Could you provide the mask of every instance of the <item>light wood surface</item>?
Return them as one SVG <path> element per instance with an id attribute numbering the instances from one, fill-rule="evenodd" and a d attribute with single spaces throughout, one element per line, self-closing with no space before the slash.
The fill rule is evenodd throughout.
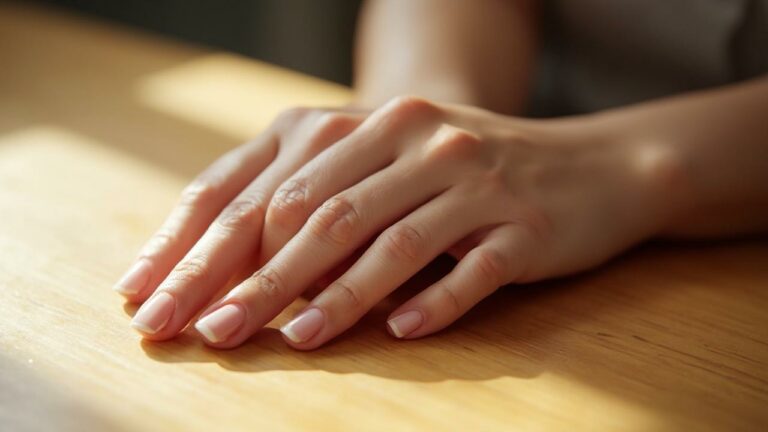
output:
<path id="1" fill-rule="evenodd" d="M 1 3 L 0 16 L 0 430 L 208 431 L 347 430 L 568 430 L 765 430 L 768 425 L 768 242 L 758 239 L 706 244 L 646 245 L 587 275 L 533 286 L 504 288 L 448 330 L 420 341 L 400 342 L 385 334 L 385 313 L 425 282 L 417 278 L 336 342 L 312 353 L 288 349 L 275 328 L 291 314 L 284 314 L 241 348 L 223 352 L 207 349 L 191 334 L 166 343 L 145 343 L 127 326 L 133 310 L 109 289 L 168 211 L 186 182 L 217 155 L 256 134 L 281 109 L 294 105 L 332 105 L 348 101 L 349 90 L 254 61 L 172 42 L 132 30 L 55 11 Z M 431 279 L 449 264 L 440 262 L 422 277 Z"/>

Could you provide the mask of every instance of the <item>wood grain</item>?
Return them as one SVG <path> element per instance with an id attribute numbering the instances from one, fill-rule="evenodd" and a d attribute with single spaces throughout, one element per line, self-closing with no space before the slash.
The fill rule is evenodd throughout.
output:
<path id="1" fill-rule="evenodd" d="M 0 360 L 0 430 L 103 430 L 118 431 L 229 430 L 474 430 L 766 430 L 768 410 L 768 241 L 757 239 L 705 244 L 646 245 L 589 274 L 549 283 L 503 289 L 444 332 L 419 341 L 401 342 L 386 335 L 383 321 L 388 310 L 452 265 L 443 259 L 404 287 L 336 342 L 315 352 L 297 352 L 284 345 L 275 328 L 290 315 L 290 310 L 238 350 L 212 351 L 188 333 L 166 343 L 144 343 L 127 327 L 132 312 L 110 288 L 146 238 L 162 220 L 186 182 L 217 155 L 256 134 L 279 110 L 292 105 L 335 105 L 349 100 L 349 90 L 254 61 L 185 45 L 56 11 L 4 3 L 0 5 Z"/>

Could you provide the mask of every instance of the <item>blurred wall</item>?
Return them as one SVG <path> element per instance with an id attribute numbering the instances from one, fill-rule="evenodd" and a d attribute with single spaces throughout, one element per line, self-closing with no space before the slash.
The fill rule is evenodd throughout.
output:
<path id="1" fill-rule="evenodd" d="M 73 10 L 161 33 L 166 35 L 236 52 L 337 82 L 349 84 L 351 80 L 351 56 L 355 22 L 361 0 L 122 0 L 38 0 L 44 3 L 53 4 Z"/>

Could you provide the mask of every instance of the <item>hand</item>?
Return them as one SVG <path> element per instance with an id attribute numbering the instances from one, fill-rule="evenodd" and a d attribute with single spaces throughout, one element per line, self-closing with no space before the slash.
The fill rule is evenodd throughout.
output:
<path id="1" fill-rule="evenodd" d="M 306 289 L 372 239 L 360 257 L 282 329 L 288 344 L 299 349 L 314 349 L 349 328 L 372 307 L 444 251 L 450 251 L 461 260 L 449 274 L 396 309 L 387 323 L 391 334 L 401 338 L 418 338 L 444 328 L 502 285 L 559 276 L 594 266 L 657 231 L 660 217 L 646 173 L 659 165 L 628 146 L 605 141 L 594 121 L 536 121 L 505 117 L 471 107 L 439 104 L 416 98 L 401 96 L 364 118 L 359 114 L 324 113 L 324 127 L 315 126 L 316 113 L 292 113 L 282 118 L 260 139 L 222 158 L 188 189 L 181 204 L 142 255 L 137 271 L 121 285 L 128 287 L 142 286 L 128 297 L 139 302 L 155 291 L 134 318 L 134 325 L 149 339 L 167 339 L 178 333 L 257 249 L 265 265 L 204 311 L 195 326 L 211 346 L 223 348 L 236 347 L 269 322 Z"/>
<path id="2" fill-rule="evenodd" d="M 295 108 L 282 113 L 266 131 L 252 141 L 224 155 L 203 172 L 182 192 L 180 201 L 162 226 L 141 250 L 135 263 L 114 288 L 131 302 L 143 302 L 156 291 L 177 293 L 182 300 L 174 306 L 174 319 L 164 323 L 154 322 L 156 337 L 176 334 L 196 314 L 235 273 L 247 273 L 264 262 L 258 258 L 270 256 L 287 240 L 279 225 L 262 232 L 267 205 L 275 190 L 302 166 L 322 151 L 357 127 L 368 114 L 361 109 L 321 109 Z M 274 197 L 274 203 L 288 205 L 296 199 L 295 193 Z M 135 323 L 146 337 L 152 330 Z M 158 333 L 161 324 L 165 327 L 164 333 Z M 270 218 L 265 225 L 275 225 Z"/>

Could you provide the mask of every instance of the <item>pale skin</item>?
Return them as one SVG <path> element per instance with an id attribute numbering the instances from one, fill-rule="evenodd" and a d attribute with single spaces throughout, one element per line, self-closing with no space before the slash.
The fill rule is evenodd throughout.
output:
<path id="1" fill-rule="evenodd" d="M 223 156 L 195 179 L 161 229 L 142 250 L 131 271 L 116 286 L 130 302 L 143 303 L 132 323 L 149 340 L 168 340 L 193 323 L 208 346 L 231 349 L 245 342 L 301 295 L 313 288 L 319 292 L 283 330 L 285 342 L 300 351 L 321 347 L 354 325 L 365 313 L 441 253 L 450 253 L 459 261 L 452 271 L 392 311 L 385 326 L 392 335 L 406 340 L 423 337 L 445 328 L 502 285 L 543 280 L 592 268 L 647 239 L 669 237 L 721 237 L 766 232 L 768 222 L 768 77 L 583 116 L 542 120 L 514 117 L 524 107 L 535 48 L 535 9 L 526 2 L 472 1 L 437 7 L 442 0 L 420 1 L 372 1 L 364 9 L 358 46 L 355 107 L 294 109 L 282 114 L 261 136 Z M 233 276 L 239 283 L 223 297 L 209 304 Z"/>

